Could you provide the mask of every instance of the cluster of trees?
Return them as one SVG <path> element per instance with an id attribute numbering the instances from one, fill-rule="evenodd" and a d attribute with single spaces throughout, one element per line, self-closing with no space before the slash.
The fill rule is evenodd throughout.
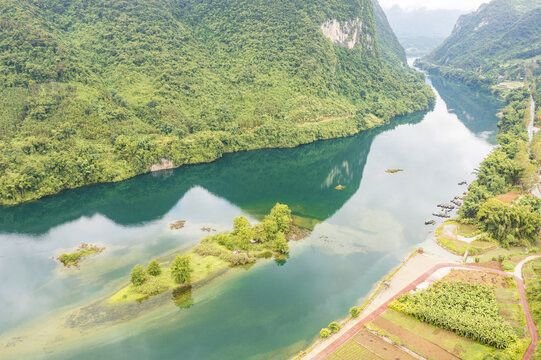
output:
<path id="1" fill-rule="evenodd" d="M 269 147 L 289 147 L 318 140 L 349 135 L 388 122 L 392 117 L 427 108 L 434 98 L 423 77 L 398 64 L 393 66 L 380 57 L 371 0 L 307 2 L 300 0 L 273 3 L 244 0 L 196 1 L 97 0 L 91 7 L 83 0 L 66 1 L 60 0 L 9 0 L 0 2 L 0 98 L 0 205 L 13 204 L 88 184 L 117 181 L 148 171 L 150 166 L 166 158 L 178 166 L 215 160 L 228 152 Z M 354 50 L 333 45 L 321 32 L 320 25 L 328 19 L 349 20 L 361 18 L 365 37 L 373 39 L 373 45 L 360 42 Z"/>
<path id="2" fill-rule="evenodd" d="M 328 337 L 333 333 L 335 333 L 339 331 L 341 327 L 339 323 L 337 322 L 332 322 L 327 326 L 329 327 L 321 329 L 320 333 L 320 337 L 323 339 L 327 338 Z"/>
<path id="3" fill-rule="evenodd" d="M 461 336 L 492 346 L 498 349 L 504 349 L 516 342 L 517 337 L 511 325 L 504 320 L 499 314 L 494 289 L 487 285 L 440 281 L 428 288 L 417 292 L 413 295 L 409 293 L 402 295 L 389 306 L 395 310 L 441 328 L 454 332 Z"/>
<path id="4" fill-rule="evenodd" d="M 507 95 L 506 100 L 508 104 L 503 110 L 503 117 L 499 123 L 500 133 L 497 138 L 500 145 L 490 153 L 477 170 L 477 179 L 470 185 L 469 190 L 459 211 L 459 216 L 462 221 L 469 222 L 476 222 L 478 226 L 503 245 L 531 244 L 536 242 L 541 224 L 541 217 L 539 213 L 539 201 L 528 196 L 511 206 L 493 198 L 496 196 L 520 186 L 526 192 L 531 191 L 538 181 L 537 174 L 537 160 L 528 153 L 528 137 L 525 124 L 529 118 L 527 92 L 523 90 L 517 90 Z"/>
<path id="5" fill-rule="evenodd" d="M 204 256 L 209 255 L 219 257 L 229 262 L 233 265 L 242 265 L 256 261 L 254 256 L 265 256 L 269 252 L 283 255 L 288 253 L 289 247 L 286 236 L 290 229 L 291 221 L 291 211 L 287 205 L 277 203 L 271 210 L 269 214 L 259 223 L 252 225 L 246 217 L 241 216 L 234 219 L 234 224 L 233 231 L 229 233 L 222 233 L 209 236 L 202 240 L 200 244 L 194 248 L 195 252 Z"/>
<path id="6" fill-rule="evenodd" d="M 181 284 L 189 284 L 191 281 L 191 273 L 193 270 L 191 266 L 190 255 L 177 255 L 171 265 L 171 276 L 176 283 Z M 155 259 L 148 264 L 146 269 L 142 266 L 138 264 L 133 268 L 130 274 L 130 282 L 137 287 L 142 286 L 147 281 L 148 277 L 157 277 L 162 274 L 162 270 L 159 264 Z"/>

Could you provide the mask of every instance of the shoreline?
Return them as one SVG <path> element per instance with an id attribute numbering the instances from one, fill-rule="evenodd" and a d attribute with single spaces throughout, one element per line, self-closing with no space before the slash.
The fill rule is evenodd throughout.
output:
<path id="1" fill-rule="evenodd" d="M 363 322 L 375 311 L 389 300 L 395 296 L 398 291 L 411 282 L 418 277 L 418 273 L 422 273 L 439 264 L 453 262 L 453 258 L 427 253 L 422 253 L 416 248 L 398 265 L 389 271 L 389 273 L 378 282 L 374 284 L 374 286 L 364 298 L 360 306 L 361 312 L 358 317 L 352 318 L 349 316 L 339 321 L 342 325 L 340 330 L 323 340 L 318 336 L 306 349 L 289 358 L 291 360 L 304 360 L 317 358 L 320 353 L 332 343 L 340 338 Z"/>
<path id="2" fill-rule="evenodd" d="M 360 134 L 359 133 L 383 128 L 393 125 L 393 121 L 402 117 L 429 110 L 434 106 L 436 99 L 434 95 L 427 106 L 402 114 L 394 116 L 388 119 L 383 118 L 379 118 L 372 114 L 367 115 L 369 121 L 362 121 L 362 125 L 354 116 L 347 118 L 338 118 L 304 124 L 300 125 L 295 124 L 291 127 L 299 132 L 312 137 L 306 141 L 298 135 L 287 144 L 276 143 L 258 147 L 249 146 L 241 149 L 226 149 L 222 152 L 199 161 L 194 162 L 186 160 L 178 165 L 174 165 L 174 160 L 163 158 L 157 163 L 149 165 L 145 171 L 131 174 L 124 178 L 112 181 L 89 183 L 63 189 L 36 197 L 14 201 L 5 202 L 0 199 L 0 208 L 8 208 L 37 201 L 58 195 L 67 191 L 78 189 L 90 186 L 106 184 L 119 183 L 139 176 L 151 174 L 158 174 L 163 171 L 174 170 L 185 166 L 207 164 L 212 163 L 221 159 L 226 155 L 231 154 L 258 150 L 289 149 L 323 141 L 347 138 Z M 150 170 L 154 166 L 161 167 L 164 163 L 164 159 L 167 166 L 154 171 Z M 253 142 L 254 138 L 251 133 L 247 133 L 248 139 L 244 139 L 249 142 Z M 343 125 L 337 129 L 332 128 L 332 125 L 339 122 Z M 190 143 L 196 139 L 191 139 Z M 239 136 L 236 140 L 240 140 Z"/>
<path id="3" fill-rule="evenodd" d="M 412 254 L 388 275 L 380 281 L 379 285 L 362 306 L 365 306 L 357 318 L 347 318 L 338 332 L 334 333 L 326 339 L 317 338 L 310 346 L 296 355 L 289 360 L 323 360 L 347 342 L 369 322 L 373 320 L 387 310 L 389 304 L 399 296 L 420 286 L 429 285 L 446 274 L 447 270 L 458 269 L 477 271 L 485 271 L 502 275 L 511 276 L 516 282 L 520 296 L 520 300 L 527 322 L 527 327 L 531 341 L 522 359 L 530 360 L 535 351 L 539 338 L 535 324 L 532 318 L 529 305 L 526 298 L 525 289 L 521 274 L 522 266 L 529 261 L 540 258 L 541 254 L 533 254 L 519 263 L 513 272 L 508 272 L 449 261 L 449 259 L 432 254 L 420 253 L 415 249 Z M 436 262 L 425 270 L 420 266 L 407 266 L 411 259 L 420 259 L 423 255 Z M 397 291 L 391 290 L 391 285 L 378 295 L 378 292 L 388 278 L 393 284 L 399 288 Z M 413 270 L 414 279 L 406 282 L 407 274 L 402 273 L 402 279 L 396 277 L 402 269 L 406 272 Z M 424 262 L 425 266 L 431 262 Z"/>

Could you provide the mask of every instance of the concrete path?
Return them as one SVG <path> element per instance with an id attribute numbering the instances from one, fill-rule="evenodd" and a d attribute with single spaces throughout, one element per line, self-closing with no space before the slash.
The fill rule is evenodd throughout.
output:
<path id="1" fill-rule="evenodd" d="M 389 299 L 375 310 L 355 323 L 345 331 L 340 331 L 335 338 L 322 343 L 311 351 L 305 359 L 323 360 L 348 341 L 369 322 L 375 319 L 385 311 L 391 302 L 399 296 L 412 290 L 424 282 L 437 271 L 444 268 L 461 268 L 485 271 L 508 276 L 510 274 L 499 270 L 481 268 L 469 265 L 462 265 L 451 263 L 443 263 L 434 266 Z M 529 360 L 531 359 L 539 340 L 535 324 L 531 316 L 530 310 L 526 298 L 524 285 L 521 279 L 513 275 L 515 279 L 526 318 L 527 325 L 530 333 L 531 342 L 522 360 Z M 520 264 L 521 269 L 523 264 Z"/>
<path id="2" fill-rule="evenodd" d="M 533 98 L 534 97 L 530 95 L 530 122 L 528 126 L 529 143 L 530 142 L 531 142 L 533 138 L 533 136 L 537 130 L 538 129 L 534 128 L 535 108 L 535 103 Z"/>
<path id="3" fill-rule="evenodd" d="M 517 277 L 522 280 L 523 280 L 522 273 L 522 268 L 525 263 L 537 258 L 541 258 L 541 254 L 535 254 L 537 255 L 533 255 L 529 256 L 518 263 L 515 268 L 513 275 L 516 277 Z"/>

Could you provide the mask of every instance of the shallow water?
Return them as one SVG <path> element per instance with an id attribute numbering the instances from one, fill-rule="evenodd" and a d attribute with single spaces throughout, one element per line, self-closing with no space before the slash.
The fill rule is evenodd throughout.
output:
<path id="1" fill-rule="evenodd" d="M 438 78 L 431 78 L 439 96 L 433 110 L 392 120 L 392 124 L 348 138 L 320 142 L 292 149 L 274 149 L 231 154 L 216 162 L 142 176 L 117 184 L 104 184 L 66 192 L 40 201 L 0 210 L 0 316 L 0 358 L 3 348 L 19 333 L 50 332 L 49 324 L 66 312 L 112 294 L 126 283 L 131 268 L 181 248 L 189 248 L 205 235 L 199 228 L 207 226 L 223 231 L 229 229 L 234 217 L 243 214 L 255 222 L 277 202 L 287 203 L 306 226 L 314 227 L 308 238 L 292 245 L 291 256 L 285 263 L 262 261 L 248 271 L 236 270 L 193 294 L 193 306 L 181 310 L 171 302 L 144 317 L 123 325 L 105 325 L 101 331 L 81 340 L 65 342 L 65 346 L 42 346 L 31 354 L 31 358 L 119 358 L 246 359 L 286 358 L 305 348 L 328 322 L 344 317 L 351 306 L 357 304 L 383 276 L 420 243 L 438 252 L 437 247 L 425 242 L 429 229 L 422 223 L 430 218 L 436 204 L 448 201 L 466 189 L 457 182 L 473 179 L 472 172 L 494 145 L 497 119 L 494 115 L 500 105 L 493 97 Z M 52 257 L 77 247 L 82 241 L 106 246 L 104 253 L 83 261 L 79 269 L 64 270 Z M 185 228 L 175 231 L 169 230 L 169 223 L 180 219 L 187 220 Z M 389 168 L 403 168 L 404 172 L 393 174 L 384 172 Z M 347 186 L 343 191 L 334 190 L 337 185 Z M 25 346 L 26 336 L 16 347 Z"/>

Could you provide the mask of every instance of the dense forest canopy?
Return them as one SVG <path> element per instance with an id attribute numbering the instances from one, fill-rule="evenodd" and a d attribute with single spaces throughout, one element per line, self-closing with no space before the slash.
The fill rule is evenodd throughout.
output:
<path id="1" fill-rule="evenodd" d="M 0 204 L 13 204 L 91 183 L 117 181 L 149 171 L 151 165 L 166 159 L 175 166 L 211 161 L 229 152 L 267 147 L 293 146 L 317 140 L 349 135 L 388 122 L 392 117 L 426 108 L 434 99 L 422 76 L 403 66 L 404 55 L 384 17 L 375 19 L 372 0 L 293 0 L 274 2 L 262 0 L 5 0 L 0 3 L 0 187 Z M 360 33 L 353 48 L 336 45 L 324 35 L 321 25 L 330 20 L 356 25 Z"/>

